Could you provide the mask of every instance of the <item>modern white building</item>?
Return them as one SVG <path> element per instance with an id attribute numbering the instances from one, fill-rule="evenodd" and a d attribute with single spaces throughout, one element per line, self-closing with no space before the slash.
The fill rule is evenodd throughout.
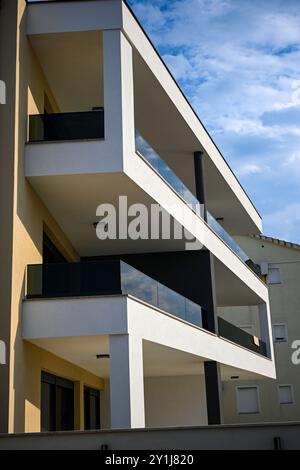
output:
<path id="1" fill-rule="evenodd" d="M 134 428 L 222 423 L 221 383 L 236 376 L 246 380 L 276 378 L 268 288 L 259 270 L 231 236 L 262 233 L 262 221 L 254 206 L 180 89 L 126 2 L 119 0 L 59 1 L 32 2 L 23 0 L 3 0 L 0 21 L 0 60 L 4 63 L 4 42 L 14 53 L 5 58 L 7 91 L 12 108 L 3 107 L 0 121 L 1 151 L 5 157 L 1 165 L 1 220 L 6 217 L 4 242 L 1 247 L 0 284 L 4 288 L 0 298 L 0 333 L 7 346 L 7 366 L 1 367 L 1 432 L 28 432 L 102 428 Z M 100 240 L 96 237 L 97 207 L 103 203 L 118 207 L 119 196 L 125 196 L 132 211 L 128 219 L 134 220 L 134 204 L 143 204 L 151 214 L 151 207 L 158 204 L 174 226 L 185 230 L 197 243 L 187 245 L 187 241 L 174 235 L 166 236 L 162 228 L 153 238 L 143 237 Z M 218 317 L 218 307 L 251 307 L 259 326 L 255 336 Z M 194 210 L 196 202 L 205 207 L 201 215 Z"/>

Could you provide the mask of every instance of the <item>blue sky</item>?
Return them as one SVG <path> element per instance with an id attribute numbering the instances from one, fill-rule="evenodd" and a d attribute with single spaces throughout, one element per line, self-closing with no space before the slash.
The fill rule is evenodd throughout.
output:
<path id="1" fill-rule="evenodd" d="M 300 0 L 129 0 L 130 4 L 192 104 L 264 219 L 264 234 L 300 243 L 300 4 Z"/>

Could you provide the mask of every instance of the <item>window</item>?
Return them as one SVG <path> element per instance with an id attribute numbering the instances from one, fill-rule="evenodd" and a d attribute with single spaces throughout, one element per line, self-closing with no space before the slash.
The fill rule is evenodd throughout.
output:
<path id="1" fill-rule="evenodd" d="M 70 381 L 60 378 L 44 372 L 42 372 L 41 383 L 41 431 L 69 431 L 74 430 L 74 383 Z"/>
<path id="2" fill-rule="evenodd" d="M 44 231 L 43 236 L 43 264 L 58 263 L 63 263 L 68 261 L 65 258 L 59 250 L 47 235 Z"/>
<path id="3" fill-rule="evenodd" d="M 287 331 L 287 325 L 283 323 L 281 324 L 274 324 L 273 327 L 273 334 L 274 342 L 287 342 L 288 338 Z"/>
<path id="4" fill-rule="evenodd" d="M 95 430 L 100 429 L 100 392 L 88 387 L 84 387 L 84 410 L 85 430 Z"/>
<path id="5" fill-rule="evenodd" d="M 260 409 L 259 390 L 257 386 L 250 386 L 246 387 L 236 387 L 237 399 L 237 408 L 238 414 L 256 414 L 260 413 Z"/>
<path id="6" fill-rule="evenodd" d="M 281 277 L 279 268 L 269 268 L 268 273 L 268 278 L 269 284 L 281 284 Z"/>
<path id="7" fill-rule="evenodd" d="M 293 386 L 291 385 L 279 385 L 278 388 L 279 403 L 282 404 L 292 404 L 294 403 L 294 399 Z"/>
<path id="8" fill-rule="evenodd" d="M 254 335 L 254 326 L 252 325 L 240 325 L 242 326 L 237 326 L 241 329 L 247 333 L 252 336 Z"/>

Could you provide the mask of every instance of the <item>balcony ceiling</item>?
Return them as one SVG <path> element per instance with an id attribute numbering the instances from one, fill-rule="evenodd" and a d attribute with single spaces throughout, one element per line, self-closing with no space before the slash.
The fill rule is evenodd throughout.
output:
<path id="1" fill-rule="evenodd" d="M 29 180 L 34 189 L 60 226 L 77 252 L 82 257 L 90 257 L 103 255 L 116 254 L 179 251 L 185 251 L 185 240 L 164 240 L 161 234 L 159 240 L 108 240 L 102 241 L 97 238 L 93 223 L 100 220 L 96 215 L 96 210 L 99 204 L 108 203 L 117 208 L 119 195 L 128 195 L 128 206 L 137 203 L 145 204 L 150 215 L 150 205 L 156 203 L 142 189 L 123 173 L 101 173 L 99 174 L 89 174 L 30 177 Z M 217 300 L 219 306 L 236 305 L 256 305 L 261 299 L 223 264 L 216 260 Z"/>
<path id="2" fill-rule="evenodd" d="M 61 112 L 91 111 L 93 107 L 103 106 L 103 98 L 102 33 L 98 31 L 80 33 L 62 33 L 31 36 L 30 42 Z"/>
<path id="3" fill-rule="evenodd" d="M 92 337 L 82 337 L 52 338 L 32 340 L 30 341 L 39 347 L 80 367 L 87 370 L 97 376 L 108 379 L 110 375 L 110 363 L 109 359 L 97 359 L 97 354 L 109 354 L 109 336 L 94 336 Z M 158 376 L 195 375 L 203 375 L 205 358 L 198 357 L 175 349 L 166 347 L 149 341 L 143 341 L 144 375 L 146 377 Z M 258 375 L 248 371 L 238 369 L 221 364 L 221 375 L 223 380 L 229 380 L 233 376 L 238 376 L 242 380 L 258 379 Z"/>

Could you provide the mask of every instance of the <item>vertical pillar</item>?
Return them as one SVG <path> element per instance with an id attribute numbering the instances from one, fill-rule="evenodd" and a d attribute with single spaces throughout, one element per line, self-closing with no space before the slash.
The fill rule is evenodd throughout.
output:
<path id="1" fill-rule="evenodd" d="M 216 305 L 215 275 L 214 262 L 213 256 L 207 249 L 205 252 L 206 270 L 207 282 L 205 283 L 209 285 L 209 292 L 207 292 L 207 297 L 210 301 L 210 307 L 206 310 L 202 311 L 202 318 L 203 328 L 213 333 L 218 334 L 218 321 Z"/>
<path id="2" fill-rule="evenodd" d="M 205 379 L 206 389 L 207 411 L 208 425 L 215 425 L 222 424 L 223 420 L 222 411 L 222 387 L 220 369 L 220 364 L 214 361 L 204 362 Z"/>
<path id="3" fill-rule="evenodd" d="M 104 77 L 104 105 L 105 127 L 105 139 L 109 145 L 113 158 L 122 158 L 122 164 L 124 157 L 134 152 L 135 144 L 134 105 L 133 76 L 133 66 L 132 47 L 122 32 L 114 30 L 103 32 L 103 55 Z"/>
<path id="4" fill-rule="evenodd" d="M 204 208 L 204 212 L 203 217 L 205 221 L 207 221 L 207 217 L 206 198 L 205 189 L 204 166 L 203 161 L 204 155 L 202 151 L 196 151 L 198 152 L 194 152 L 194 160 L 195 176 L 196 196 L 199 202 L 203 207 Z"/>
<path id="5" fill-rule="evenodd" d="M 206 385 L 207 411 L 208 425 L 221 424 L 223 420 L 222 415 L 222 389 L 220 369 L 220 364 L 214 361 L 204 362 L 205 381 Z M 207 268 L 206 270 L 210 285 L 211 308 L 203 313 L 203 327 L 209 331 L 218 334 L 218 320 L 216 308 L 215 275 L 214 262 L 213 256 L 207 249 Z M 205 184 L 204 167 L 203 159 L 205 155 L 200 151 L 194 153 L 195 180 L 196 190 L 196 196 L 199 202 L 203 207 L 203 218 L 207 223 L 207 210 Z"/>
<path id="6" fill-rule="evenodd" d="M 218 334 L 218 324 L 216 310 L 215 276 L 214 267 L 214 261 L 213 256 L 207 249 L 207 259 L 206 274 L 209 278 L 211 303 L 211 308 L 203 312 L 203 327 L 209 331 Z M 199 202 L 203 208 L 203 218 L 207 223 L 207 217 L 206 194 L 205 187 L 204 164 L 203 160 L 204 156 L 203 151 L 194 152 L 195 183 L 196 187 L 196 196 Z"/>
<path id="7" fill-rule="evenodd" d="M 145 428 L 145 423 L 144 381 L 143 372 L 143 356 L 142 339 L 129 335 L 110 335 L 110 391 L 111 413 L 111 427 L 115 429 L 118 428 Z"/>
<path id="8" fill-rule="evenodd" d="M 269 358 L 273 359 L 274 357 L 274 350 L 272 338 L 272 330 L 270 310 L 269 307 L 269 303 L 263 303 L 265 304 L 260 304 L 258 307 L 259 313 L 260 335 L 261 339 L 266 343 L 267 354 Z"/>

